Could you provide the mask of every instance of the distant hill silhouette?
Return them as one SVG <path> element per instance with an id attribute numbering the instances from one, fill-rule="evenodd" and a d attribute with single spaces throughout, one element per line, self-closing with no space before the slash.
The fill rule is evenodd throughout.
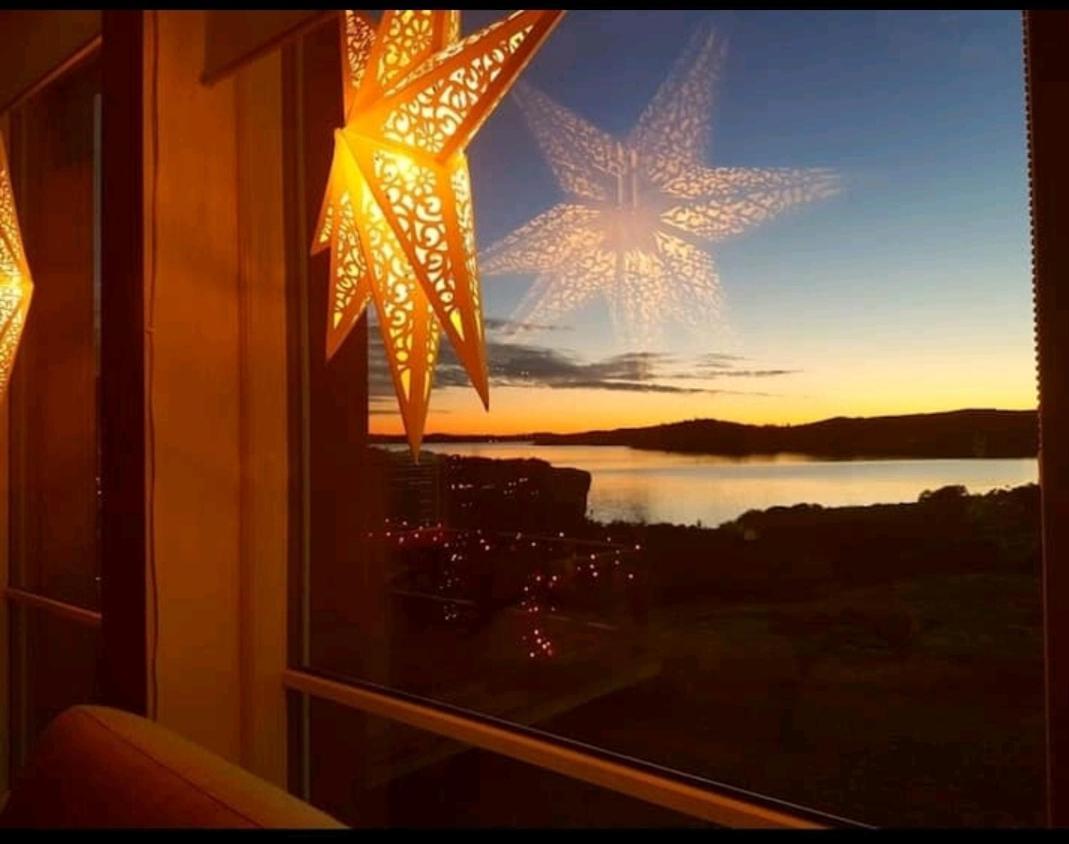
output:
<path id="1" fill-rule="evenodd" d="M 790 426 L 740 424 L 709 419 L 646 427 L 563 435 L 542 433 L 533 438 L 538 445 L 584 444 L 593 445 L 626 445 L 634 448 L 737 456 L 788 452 L 827 457 L 918 457 L 931 458 L 1036 457 L 1039 443 L 1036 411 L 961 410 L 952 412 L 864 418 L 838 417 L 812 423 Z"/>
<path id="2" fill-rule="evenodd" d="M 571 434 L 538 433 L 503 436 L 428 435 L 424 440 L 429 443 L 485 441 L 532 441 L 538 445 L 613 445 L 663 451 L 737 456 L 786 453 L 845 459 L 868 457 L 967 458 L 1020 458 L 1038 455 L 1038 425 L 1036 411 L 969 409 L 950 412 L 862 418 L 840 417 L 799 425 L 757 425 L 702 419 L 646 427 L 591 431 Z M 371 438 L 379 442 L 402 442 L 401 437 L 381 436 Z"/>

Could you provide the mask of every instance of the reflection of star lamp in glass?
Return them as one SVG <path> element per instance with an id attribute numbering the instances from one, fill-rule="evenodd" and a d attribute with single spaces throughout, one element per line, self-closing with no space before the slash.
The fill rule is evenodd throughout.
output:
<path id="1" fill-rule="evenodd" d="M 0 394 L 6 391 L 32 296 L 33 286 L 20 235 L 6 150 L 0 138 Z"/>
<path id="2" fill-rule="evenodd" d="M 515 95 L 566 199 L 483 252 L 482 271 L 489 275 L 531 273 L 536 280 L 515 314 L 517 321 L 550 324 L 600 295 L 606 299 L 615 330 L 634 344 L 650 343 L 666 323 L 706 329 L 719 315 L 719 283 L 710 246 L 770 219 L 791 206 L 831 195 L 837 188 L 837 174 L 826 169 L 708 167 L 702 162 L 709 142 L 714 88 L 723 58 L 722 42 L 711 32 L 699 32 L 626 139 L 615 139 L 530 86 L 518 85 Z"/>
<path id="3" fill-rule="evenodd" d="M 488 408 L 488 381 L 468 165 L 463 151 L 560 18 L 560 11 L 520 11 L 460 41 L 458 11 L 440 10 L 385 11 L 376 31 L 365 18 L 350 11 L 345 12 L 343 78 L 346 125 L 336 132 L 333 164 L 312 251 L 330 248 L 331 257 L 327 336 L 328 359 L 338 349 L 369 301 L 373 300 L 410 446 L 418 455 L 438 351 L 439 331 L 444 330 L 482 400 Z"/>

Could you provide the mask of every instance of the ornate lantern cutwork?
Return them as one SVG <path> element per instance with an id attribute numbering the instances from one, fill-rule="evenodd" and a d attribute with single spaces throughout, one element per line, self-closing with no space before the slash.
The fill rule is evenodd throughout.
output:
<path id="1" fill-rule="evenodd" d="M 6 392 L 32 296 L 33 288 L 32 280 L 21 239 L 15 205 L 7 153 L 2 139 L 0 139 L 0 395 Z"/>
<path id="2" fill-rule="evenodd" d="M 487 409 L 488 379 L 470 181 L 464 150 L 563 14 L 559 11 L 520 11 L 460 40 L 459 11 L 440 10 L 385 11 L 377 29 L 358 13 L 345 11 L 343 74 L 345 127 L 336 131 L 332 168 L 313 245 L 313 253 L 330 248 L 330 284 L 326 350 L 328 358 L 336 352 L 370 301 L 374 304 L 410 447 L 418 456 L 438 352 L 440 331 L 444 331 Z"/>

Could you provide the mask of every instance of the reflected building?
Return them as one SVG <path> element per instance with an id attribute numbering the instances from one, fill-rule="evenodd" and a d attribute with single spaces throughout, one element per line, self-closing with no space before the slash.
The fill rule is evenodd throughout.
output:
<path id="1" fill-rule="evenodd" d="M 389 502 L 387 510 L 391 520 L 416 525 L 437 524 L 443 518 L 441 461 L 434 455 L 424 454 L 418 463 L 412 460 L 409 454 L 399 454 L 393 453 L 387 463 L 386 478 Z"/>

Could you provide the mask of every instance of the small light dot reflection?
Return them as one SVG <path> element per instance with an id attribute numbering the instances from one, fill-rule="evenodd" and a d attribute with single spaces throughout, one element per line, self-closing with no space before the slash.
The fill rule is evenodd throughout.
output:
<path id="1" fill-rule="evenodd" d="M 605 608 L 632 604 L 632 590 L 638 587 L 635 572 L 627 559 L 642 549 L 638 543 L 628 548 L 607 536 L 603 539 L 568 538 L 562 530 L 552 537 L 519 531 L 497 532 L 447 527 L 440 523 L 422 524 L 385 520 L 379 529 L 364 532 L 368 542 L 383 546 L 395 555 L 391 568 L 400 573 L 394 595 L 416 607 L 432 604 L 434 623 L 462 631 L 471 627 L 485 610 L 487 584 L 493 585 L 499 566 L 528 571 L 522 576 L 517 603 L 504 607 L 504 613 L 517 616 L 517 651 L 528 662 L 548 662 L 571 652 L 590 631 L 611 631 L 616 628 L 604 622 Z"/>

